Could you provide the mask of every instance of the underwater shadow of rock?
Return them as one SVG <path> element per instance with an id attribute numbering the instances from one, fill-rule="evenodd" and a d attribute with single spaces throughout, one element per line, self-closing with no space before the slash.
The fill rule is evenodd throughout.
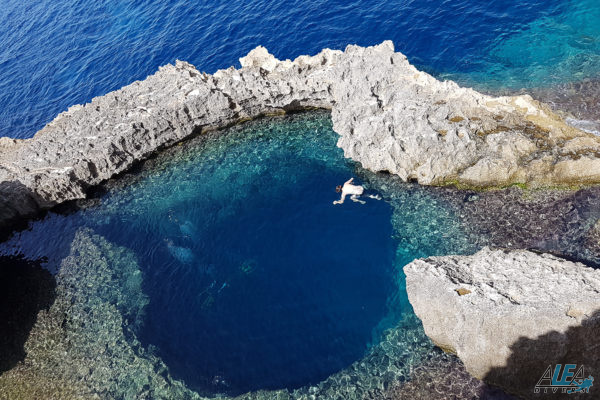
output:
<path id="1" fill-rule="evenodd" d="M 16 229 L 24 229 L 27 225 L 27 219 L 36 216 L 40 211 L 39 204 L 44 203 L 39 195 L 35 193 L 29 188 L 20 182 L 16 181 L 4 181 L 0 182 L 0 241 L 4 240 L 9 237 L 12 231 Z"/>
<path id="2" fill-rule="evenodd" d="M 561 399 L 565 398 L 572 399 L 581 397 L 574 394 L 563 394 L 560 389 L 554 394 L 550 390 L 545 394 L 542 388 L 538 394 L 534 393 L 534 388 L 550 364 L 553 370 L 556 364 L 577 364 L 577 368 L 573 372 L 580 366 L 584 364 L 584 379 L 591 375 L 595 378 L 594 385 L 581 398 L 600 398 L 600 307 L 590 316 L 582 320 L 580 324 L 567 329 L 564 333 L 552 331 L 533 339 L 522 337 L 510 346 L 511 353 L 504 367 L 497 367 L 490 370 L 482 380 L 500 386 L 513 393 L 526 399 L 537 399 L 544 398 Z"/>
<path id="3" fill-rule="evenodd" d="M 434 356 L 429 360 L 413 369 L 408 381 L 393 385 L 379 400 L 482 400 L 517 400 L 517 398 L 505 393 L 500 389 L 487 384 L 470 375 L 460 360 L 456 356 L 445 353 Z"/>
<path id="4" fill-rule="evenodd" d="M 142 278 L 134 253 L 127 248 L 115 246 L 89 229 L 83 228 L 78 230 L 70 244 L 70 253 L 60 263 L 56 277 L 56 296 L 48 309 L 39 312 L 25 343 L 26 356 L 23 362 L 0 375 L 0 399 L 153 399 L 200 399 L 198 395 L 187 389 L 183 383 L 171 379 L 166 366 L 149 350 L 140 345 L 135 334 L 138 324 L 143 322 L 143 310 L 148 301 L 141 289 Z"/>
<path id="5" fill-rule="evenodd" d="M 22 257 L 8 256 L 0 256 L 0 374 L 12 368 L 19 362 L 24 360 L 26 354 L 24 349 L 24 345 L 36 321 L 37 315 L 40 310 L 49 308 L 54 301 L 56 284 L 55 280 L 51 273 L 41 266 L 42 260 L 31 261 Z"/>

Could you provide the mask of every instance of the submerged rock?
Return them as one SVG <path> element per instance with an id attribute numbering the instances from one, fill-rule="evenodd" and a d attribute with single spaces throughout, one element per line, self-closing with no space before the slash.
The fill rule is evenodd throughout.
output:
<path id="1" fill-rule="evenodd" d="M 413 67 L 401 53 L 396 53 L 391 41 L 372 47 L 348 46 L 344 52 L 326 49 L 313 57 L 301 56 L 292 61 L 280 61 L 260 46 L 240 60 L 242 69 L 231 68 L 208 75 L 181 61 L 160 68 L 156 74 L 93 100 L 89 104 L 73 106 L 37 133 L 32 139 L 16 141 L 1 139 L 0 151 L 0 221 L 5 222 L 31 215 L 65 201 L 84 198 L 88 188 L 120 173 L 159 150 L 193 135 L 265 115 L 315 108 L 332 108 L 333 127 L 341 136 L 338 144 L 348 156 L 372 171 L 386 171 L 423 184 L 457 184 L 486 187 L 522 183 L 537 185 L 568 185 L 600 182 L 600 138 L 569 125 L 549 108 L 528 96 L 502 97 L 487 96 L 449 81 L 441 82 Z"/>
<path id="2" fill-rule="evenodd" d="M 0 375 L 11 368 L 24 359 L 26 355 L 23 347 L 34 324 L 39 311 L 50 307 L 54 299 L 55 283 L 53 276 L 41 266 L 44 261 L 40 260 L 31 261 L 22 257 L 8 256 L 0 256 Z"/>
<path id="3" fill-rule="evenodd" d="M 532 89 L 530 94 L 537 99 L 552 106 L 554 109 L 570 113 L 572 117 L 578 120 L 584 120 L 592 122 L 600 123 L 600 79 L 586 79 L 582 81 L 570 82 L 547 88 L 542 88 Z"/>
<path id="4" fill-rule="evenodd" d="M 410 378 L 407 382 L 394 384 L 379 397 L 373 398 L 377 400 L 445 400 L 449 399 L 472 400 L 516 400 L 516 398 L 471 376 L 465 369 L 463 364 L 452 355 L 441 354 L 433 357 L 425 363 L 417 366 L 411 371 Z"/>
<path id="5" fill-rule="evenodd" d="M 142 323 L 144 311 L 149 299 L 141 290 L 142 275 L 132 251 L 114 245 L 87 229 L 81 229 L 76 233 L 71 245 L 70 255 L 63 260 L 56 278 L 56 291 L 54 301 L 50 307 L 39 312 L 25 344 L 26 357 L 16 367 L 0 375 L 0 399 L 199 399 L 199 395 L 188 389 L 183 383 L 172 378 L 166 366 L 154 353 L 143 347 L 137 338 L 138 325 Z"/>
<path id="6" fill-rule="evenodd" d="M 507 251 L 485 248 L 472 256 L 445 256 L 416 260 L 404 267 L 408 296 L 416 314 L 422 321 L 426 334 L 442 349 L 457 354 L 472 375 L 526 398 L 534 397 L 534 388 L 550 364 L 572 364 L 585 365 L 585 375 L 597 375 L 599 371 L 600 347 L 597 339 L 600 328 L 600 271 L 592 268 L 547 254 L 539 254 L 524 250 Z M 462 288 L 471 292 L 460 295 L 456 291 Z"/>

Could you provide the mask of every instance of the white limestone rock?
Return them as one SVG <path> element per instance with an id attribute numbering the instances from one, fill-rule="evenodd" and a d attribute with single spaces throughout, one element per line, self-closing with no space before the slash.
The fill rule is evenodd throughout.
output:
<path id="1" fill-rule="evenodd" d="M 408 296 L 416 314 L 422 321 L 426 334 L 442 349 L 457 354 L 472 375 L 526 398 L 534 397 L 534 388 L 548 366 L 563 363 L 585 365 L 586 376 L 600 373 L 600 270 L 546 254 L 539 254 L 524 250 L 493 250 L 486 248 L 473 255 L 434 257 L 416 260 L 404 267 Z"/>

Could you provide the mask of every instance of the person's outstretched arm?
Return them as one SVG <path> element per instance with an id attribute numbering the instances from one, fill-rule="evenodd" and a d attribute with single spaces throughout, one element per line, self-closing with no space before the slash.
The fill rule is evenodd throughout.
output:
<path id="1" fill-rule="evenodd" d="M 348 184 L 352 183 L 353 179 L 353 177 L 351 178 L 347 181 L 343 184 L 345 185 L 346 184 Z"/>
<path id="2" fill-rule="evenodd" d="M 340 200 L 333 201 L 334 206 L 336 204 L 343 204 L 344 201 L 346 196 L 346 193 L 342 192 L 342 194 Z"/>

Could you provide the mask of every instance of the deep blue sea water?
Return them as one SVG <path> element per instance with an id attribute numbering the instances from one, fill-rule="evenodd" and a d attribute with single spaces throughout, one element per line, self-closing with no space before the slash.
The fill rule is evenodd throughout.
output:
<path id="1" fill-rule="evenodd" d="M 413 63 L 437 76 L 484 88 L 515 88 L 550 85 L 566 81 L 597 77 L 600 66 L 600 3 L 596 0 L 537 0 L 509 1 L 460 0 L 432 1 L 427 0 L 355 1 L 323 0 L 309 1 L 271 1 L 267 0 L 190 2 L 181 0 L 163 1 L 124 0 L 91 2 L 62 0 L 30 2 L 3 0 L 0 4 L 0 136 L 29 137 L 69 106 L 81 103 L 154 73 L 159 66 L 181 58 L 208 72 L 238 64 L 238 59 L 257 45 L 264 45 L 279 58 L 293 58 L 302 54 L 313 54 L 325 47 L 342 49 L 348 44 L 371 45 L 390 39 Z"/>
<path id="2" fill-rule="evenodd" d="M 378 344 L 384 330 L 395 327 L 403 316 L 413 315 L 404 288 L 402 266 L 418 257 L 466 251 L 465 237 L 453 212 L 427 191 L 414 191 L 411 184 L 399 185 L 392 198 L 368 199 L 364 205 L 347 200 L 342 206 L 331 203 L 340 197 L 334 188 L 352 176 L 373 193 L 393 178 L 371 174 L 343 156 L 327 112 L 260 120 L 235 127 L 206 140 L 202 136 L 166 152 L 136 171 L 110 183 L 96 198 L 75 212 L 51 213 L 0 245 L 0 255 L 18 255 L 33 260 L 44 260 L 44 266 L 56 273 L 62 260 L 69 254 L 73 237 L 81 228 L 90 229 L 113 244 L 133 251 L 143 277 L 142 289 L 149 300 L 142 319 L 126 322 L 139 327 L 136 333 L 145 347 L 154 348 L 174 376 L 202 393 L 236 394 L 259 389 L 292 389 L 319 382 L 365 356 L 370 347 Z M 435 348 L 421 340 L 393 344 L 409 358 L 414 351 L 427 353 Z M 143 299 L 136 286 L 125 283 L 124 291 L 132 290 L 129 299 Z M 106 255 L 109 266 L 122 264 Z M 111 299 L 111 288 L 106 288 L 106 301 Z M 413 320 L 413 329 L 420 329 L 417 320 Z"/>

